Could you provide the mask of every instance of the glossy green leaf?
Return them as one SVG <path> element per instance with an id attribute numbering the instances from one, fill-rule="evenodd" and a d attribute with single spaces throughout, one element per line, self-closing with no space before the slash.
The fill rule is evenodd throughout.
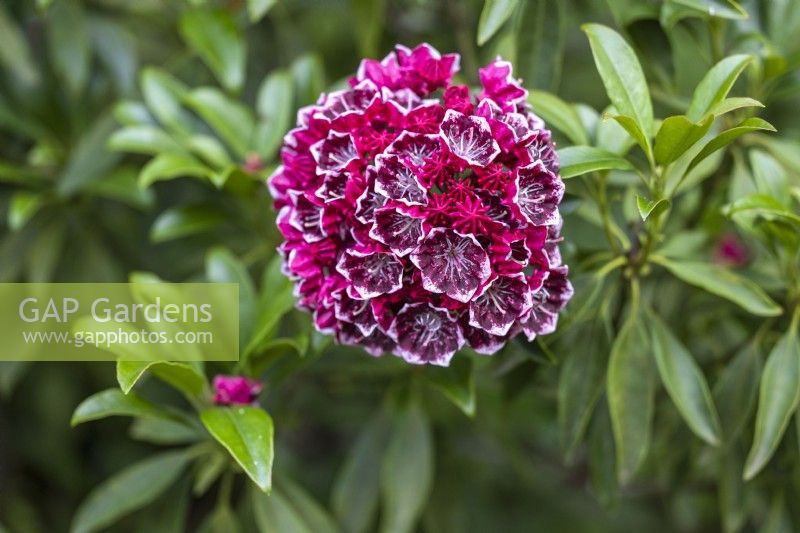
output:
<path id="1" fill-rule="evenodd" d="M 667 0 L 670 2 L 689 9 L 704 17 L 711 17 L 738 20 L 747 18 L 747 13 L 739 4 L 732 0 Z"/>
<path id="2" fill-rule="evenodd" d="M 236 91 L 240 90 L 244 82 L 246 50 L 242 34 L 230 11 L 223 9 L 212 10 L 200 9 L 190 9 L 185 11 L 181 18 L 179 26 L 181 34 L 186 42 L 202 59 L 212 71 L 222 85 L 229 91 Z"/>
<path id="3" fill-rule="evenodd" d="M 72 533 L 87 533 L 104 529 L 126 515 L 154 501 L 176 481 L 192 457 L 183 451 L 173 451 L 154 455 L 130 466 L 94 488 L 77 510 L 71 526 Z"/>
<path id="4" fill-rule="evenodd" d="M 744 54 L 728 56 L 716 64 L 704 77 L 695 90 L 687 114 L 688 118 L 693 121 L 699 121 L 717 105 L 723 101 L 731 89 L 737 78 L 752 60 L 752 56 Z"/>
<path id="5" fill-rule="evenodd" d="M 480 47 L 487 42 L 502 26 L 509 18 L 518 4 L 518 0 L 484 0 L 484 4 L 479 19 L 477 35 L 477 43 Z"/>
<path id="6" fill-rule="evenodd" d="M 792 327 L 777 343 L 768 357 L 761 379 L 754 440 L 745 464 L 744 479 L 749 480 L 756 476 L 768 462 L 776 450 L 789 423 L 800 402 L 800 341 L 795 320 Z"/>
<path id="7" fill-rule="evenodd" d="M 530 91 L 528 99 L 532 106 L 535 113 L 541 117 L 547 122 L 548 126 L 560 131 L 573 143 L 579 145 L 586 145 L 589 143 L 587 135 L 579 116 L 574 107 L 553 94 L 542 91 Z"/>
<path id="8" fill-rule="evenodd" d="M 643 197 L 637 194 L 636 199 L 637 208 L 642 221 L 646 221 L 651 216 L 656 217 L 668 209 L 671 204 L 670 200 L 664 198 L 650 201 Z"/>
<path id="9" fill-rule="evenodd" d="M 697 262 L 678 262 L 658 256 L 651 259 L 664 267 L 675 276 L 688 284 L 696 286 L 733 302 L 752 314 L 760 316 L 779 316 L 783 310 L 757 285 L 748 279 L 744 278 L 721 266 Z"/>
<path id="10" fill-rule="evenodd" d="M 429 497 L 433 479 L 433 443 L 430 425 L 423 409 L 415 400 L 395 413 L 391 438 L 383 460 L 381 472 L 381 493 L 383 502 L 380 532 L 385 533 L 412 533 Z"/>
<path id="11" fill-rule="evenodd" d="M 253 22 L 257 22 L 263 18 L 276 3 L 278 0 L 247 0 L 247 9 L 250 21 Z"/>
<path id="12" fill-rule="evenodd" d="M 231 455 L 255 484 L 264 492 L 270 492 L 272 482 L 273 444 L 273 425 L 271 417 L 261 408 L 246 406 L 237 406 L 235 407 L 214 407 L 201 412 L 201 420 L 208 431 Z"/>
<path id="13" fill-rule="evenodd" d="M 473 416 L 475 412 L 475 361 L 469 357 L 464 355 L 455 358 L 448 367 L 432 367 L 426 369 L 425 376 L 435 388 L 439 390 L 451 401 L 468 416 Z"/>
<path id="14" fill-rule="evenodd" d="M 633 165 L 628 161 L 622 157 L 602 149 L 589 146 L 571 146 L 558 150 L 560 169 L 559 175 L 565 179 L 597 171 L 617 169 L 615 170 L 633 170 Z"/>
<path id="15" fill-rule="evenodd" d="M 652 314 L 649 318 L 651 341 L 655 358 L 661 379 L 668 393 L 686 422 L 696 435 L 713 446 L 719 445 L 721 438 L 721 429 L 718 415 L 707 382 L 695 360 L 684 346 L 658 317 Z"/>
<path id="16" fill-rule="evenodd" d="M 378 507 L 380 491 L 380 472 L 382 455 L 388 439 L 389 429 L 386 418 L 379 415 L 365 425 L 353 446 L 351 447 L 346 460 L 334 483 L 332 498 L 332 507 L 338 521 L 346 533 L 365 533 L 370 530 Z"/>
<path id="17" fill-rule="evenodd" d="M 84 400 L 74 411 L 71 421 L 72 426 L 112 416 L 123 416 L 176 419 L 175 415 L 163 410 L 158 406 L 133 394 L 126 394 L 117 389 L 109 389 L 97 393 Z"/>
<path id="18" fill-rule="evenodd" d="M 738 138 L 745 134 L 760 131 L 766 131 L 775 132 L 776 130 L 772 125 L 760 118 L 753 117 L 745 120 L 738 125 L 722 132 L 710 140 L 694 158 L 688 166 L 687 171 L 689 171 L 710 155 L 716 151 L 731 143 Z"/>
<path id="19" fill-rule="evenodd" d="M 609 116 L 604 116 L 603 119 L 606 120 L 610 118 L 617 122 L 641 148 L 648 160 L 653 160 L 652 147 L 649 139 L 649 135 L 643 131 L 638 123 L 631 117 L 623 115 L 613 115 Z"/>
<path id="20" fill-rule="evenodd" d="M 128 394 L 145 373 L 151 373 L 163 381 L 189 396 L 197 396 L 205 390 L 207 385 L 205 376 L 195 364 L 165 361 L 134 361 L 118 360 L 116 368 L 117 380 L 123 393 Z"/>
<path id="21" fill-rule="evenodd" d="M 199 88 L 190 92 L 184 101 L 201 116 L 212 128 L 233 150 L 237 154 L 243 158 L 248 154 L 251 139 L 255 125 L 252 115 L 248 109 L 237 102 L 232 100 L 216 89 L 212 88 Z"/>
<path id="22" fill-rule="evenodd" d="M 764 104 L 757 100 L 747 97 L 729 97 L 731 98 L 726 98 L 715 105 L 710 109 L 709 113 L 715 116 L 720 116 L 736 110 L 755 107 L 761 108 L 765 107 Z"/>
<path id="23" fill-rule="evenodd" d="M 697 124 L 684 116 L 679 115 L 666 118 L 662 123 L 656 135 L 654 151 L 655 160 L 662 165 L 670 164 L 682 155 L 708 132 L 714 120 L 714 115 L 709 116 Z"/>
<path id="24" fill-rule="evenodd" d="M 632 480 L 647 455 L 650 444 L 654 406 L 655 387 L 651 354 L 652 349 L 646 332 L 637 317 L 631 316 L 617 335 L 612 346 L 607 375 L 607 387 L 608 403 L 616 448 L 616 472 L 620 483 L 627 483 Z"/>
<path id="25" fill-rule="evenodd" d="M 618 33 L 608 27 L 598 24 L 586 24 L 581 27 L 588 37 L 597 68 L 610 100 L 620 114 L 631 118 L 644 135 L 645 152 L 649 154 L 649 138 L 653 130 L 653 114 L 649 91 L 645 78 L 638 60 L 633 50 Z M 628 127 L 622 124 L 629 131 Z"/>
<path id="26" fill-rule="evenodd" d="M 145 165 L 139 175 L 139 186 L 145 188 L 159 181 L 169 180 L 181 177 L 189 177 L 202 178 L 211 180 L 213 176 L 213 171 L 208 167 L 193 157 L 185 154 L 169 153 L 162 153 Z"/>

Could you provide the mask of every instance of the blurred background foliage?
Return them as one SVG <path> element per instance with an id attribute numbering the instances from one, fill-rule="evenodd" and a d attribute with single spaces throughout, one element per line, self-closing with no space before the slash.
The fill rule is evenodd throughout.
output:
<path id="1" fill-rule="evenodd" d="M 271 497 L 256 491 L 219 447 L 210 446 L 202 424 L 149 418 L 114 418 L 70 429 L 71 412 L 88 395 L 119 384 L 160 408 L 190 411 L 192 394 L 207 394 L 206 376 L 233 371 L 218 364 L 187 370 L 179 387 L 163 368 L 141 383 L 109 365 L 3 363 L 0 367 L 0 531 L 157 531 L 373 531 L 792 531 L 800 528 L 800 421 L 785 431 L 800 398 L 796 324 L 789 326 L 800 295 L 797 216 L 800 185 L 800 4 L 795 0 L 732 1 L 714 0 L 227 0 L 0 0 L 0 281 L 123 281 L 143 271 L 169 281 L 237 281 L 241 285 L 243 365 L 235 369 L 264 379 L 262 402 L 275 424 L 275 484 Z M 751 54 L 731 93 L 759 100 L 765 107 L 736 108 L 741 120 L 757 114 L 778 129 L 777 136 L 751 131 L 683 177 L 664 226 L 651 231 L 663 208 L 637 202 L 638 177 L 628 169 L 601 172 L 567 182 L 563 251 L 578 291 L 556 335 L 533 343 L 515 342 L 491 359 L 462 354 L 450 370 L 410 368 L 394 358 L 373 359 L 356 350 L 337 347 L 311 332 L 308 317 L 291 309 L 291 293 L 274 260 L 278 237 L 265 180 L 277 164 L 281 137 L 294 123 L 296 109 L 346 82 L 362 57 L 382 57 L 397 43 L 429 42 L 440 50 L 462 53 L 460 81 L 475 85 L 478 68 L 498 54 L 510 59 L 532 93 L 534 107 L 552 126 L 559 146 L 593 145 L 647 169 L 647 156 L 617 124 L 600 116 L 612 110 L 581 23 L 600 22 L 613 27 L 631 43 L 641 61 L 658 118 L 684 112 L 710 67 L 731 54 Z M 621 422 L 605 400 L 608 358 L 653 350 L 649 341 L 628 340 L 622 317 L 647 312 L 631 304 L 640 276 L 645 300 L 666 323 L 689 353 L 709 384 L 722 434 L 714 447 L 697 438 L 670 400 L 681 395 L 655 386 L 641 402 L 651 405 L 631 434 L 644 454 L 634 470 L 620 474 Z M 683 261 L 726 267 L 763 288 L 737 296 L 691 274 L 668 276 L 661 267 Z M 112 498 L 90 505 L 102 480 L 149 457 L 162 461 L 121 490 L 100 486 Z M 772 434 L 766 459 L 745 483 L 742 471 L 758 425 Z M 783 401 L 778 421 L 755 422 L 762 368 L 769 377 L 761 402 Z M 655 239 L 661 264 L 641 262 L 639 235 Z M 767 355 L 782 336 L 787 357 L 768 374 Z M 733 115 L 720 116 L 709 135 L 737 126 Z M 761 204 L 737 207 L 736 201 L 755 194 Z"/>

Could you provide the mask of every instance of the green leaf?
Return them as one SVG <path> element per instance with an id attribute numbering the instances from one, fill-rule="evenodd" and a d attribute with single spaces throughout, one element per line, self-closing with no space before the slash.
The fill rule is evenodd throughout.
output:
<path id="1" fill-rule="evenodd" d="M 197 368 L 191 364 L 167 361 L 134 361 L 118 360 L 116 369 L 118 382 L 122 391 L 127 395 L 145 373 L 149 372 L 175 388 L 191 397 L 201 394 L 207 387 L 205 375 Z"/>
<path id="2" fill-rule="evenodd" d="M 166 419 L 144 418 L 136 418 L 130 426 L 130 435 L 133 439 L 154 444 L 165 445 L 188 444 L 198 442 L 207 438 L 207 434 L 200 428 L 190 426 L 185 423 Z"/>
<path id="3" fill-rule="evenodd" d="M 633 170 L 632 164 L 622 157 L 602 149 L 589 146 L 571 146 L 558 150 L 558 154 L 560 161 L 560 176 L 565 179 L 596 171 L 616 169 L 617 170 Z"/>
<path id="4" fill-rule="evenodd" d="M 186 103 L 196 111 L 231 148 L 237 154 L 243 158 L 247 156 L 253 131 L 255 127 L 254 120 L 249 110 L 245 107 L 229 98 L 216 89 L 203 87 L 191 91 L 185 99 Z"/>
<path id="5" fill-rule="evenodd" d="M 243 263 L 231 252 L 225 248 L 217 247 L 210 249 L 206 256 L 206 276 L 209 281 L 220 283 L 237 283 L 239 287 L 239 332 L 241 345 L 246 345 L 252 334 L 255 316 L 256 292 L 249 274 Z M 277 296 L 273 294 L 271 297 Z"/>
<path id="6" fill-rule="evenodd" d="M 110 73 L 119 94 L 129 94 L 134 90 L 138 70 L 137 43 L 133 34 L 122 25 L 106 18 L 93 17 L 89 20 L 93 47 L 105 69 Z"/>
<path id="7" fill-rule="evenodd" d="M 430 426 L 424 411 L 417 401 L 413 400 L 395 413 L 391 438 L 383 460 L 381 472 L 381 491 L 383 503 L 380 532 L 385 533 L 409 533 L 413 531 L 427 501 L 432 486 L 433 476 L 433 444 Z"/>
<path id="8" fill-rule="evenodd" d="M 660 256 L 653 256 L 651 260 L 665 268 L 678 278 L 691 285 L 699 287 L 711 293 L 731 301 L 752 314 L 760 316 L 779 316 L 783 310 L 757 285 L 751 281 L 738 275 L 723 267 L 699 262 L 679 262 L 670 260 Z"/>
<path id="9" fill-rule="evenodd" d="M 254 134 L 253 147 L 264 160 L 271 160 L 274 156 L 283 139 L 283 134 L 289 127 L 292 119 L 291 112 L 294 107 L 293 102 L 293 96 L 294 88 L 291 75 L 287 71 L 280 70 L 272 73 L 264 79 L 258 92 L 256 107 L 260 120 Z"/>
<path id="10" fill-rule="evenodd" d="M 167 152 L 185 153 L 185 150 L 164 131 L 157 126 L 149 125 L 137 125 L 123 128 L 113 133 L 109 139 L 107 145 L 109 149 L 143 154 L 156 155 L 160 153 Z"/>
<path id="11" fill-rule="evenodd" d="M 277 2 L 277 0 L 247 0 L 247 9 L 250 21 L 255 23 L 261 20 Z"/>
<path id="12" fill-rule="evenodd" d="M 140 82 L 140 88 L 146 105 L 159 122 L 172 131 L 184 135 L 189 135 L 193 129 L 192 118 L 186 110 L 182 108 L 181 102 L 186 96 L 188 89 L 185 85 L 170 74 L 162 70 L 150 67 L 143 70 Z M 141 115 L 143 111 L 137 111 L 137 116 Z M 138 120 L 144 120 L 144 116 Z"/>
<path id="13" fill-rule="evenodd" d="M 550 90 L 557 90 L 563 67 L 565 36 L 567 31 L 569 8 L 560 0 L 538 0 L 534 2 L 522 2 L 519 23 L 515 24 L 517 31 L 516 39 L 517 49 L 517 56 L 514 66 L 515 70 L 529 87 L 538 87 Z M 576 140 L 576 144 L 587 144 Z"/>
<path id="14" fill-rule="evenodd" d="M 693 122 L 683 115 L 669 117 L 664 120 L 656 135 L 654 152 L 655 160 L 663 165 L 670 164 L 681 156 L 707 133 L 714 121 L 714 115 L 710 115 L 698 123 Z"/>
<path id="15" fill-rule="evenodd" d="M 259 533 L 316 533 L 308 527 L 300 513 L 277 488 L 268 495 L 255 491 L 251 491 L 255 522 Z"/>
<path id="16" fill-rule="evenodd" d="M 600 333 L 600 328 L 593 325 L 582 331 L 562 362 L 558 385 L 558 423 L 561 445 L 565 455 L 569 460 L 582 439 L 591 419 L 594 408 L 603 391 L 607 356 L 607 344 L 603 342 L 605 338 Z"/>
<path id="17" fill-rule="evenodd" d="M 649 135 L 645 133 L 634 119 L 628 116 L 622 115 L 604 115 L 603 118 L 604 121 L 610 118 L 616 121 L 642 149 L 649 161 L 653 161 L 652 147 L 649 139 Z"/>
<path id="18" fill-rule="evenodd" d="M 763 108 L 764 104 L 757 100 L 747 97 L 730 97 L 723 100 L 715 105 L 709 112 L 711 114 L 715 116 L 720 116 L 739 109 L 754 107 Z"/>
<path id="19" fill-rule="evenodd" d="M 723 0 L 722 2 L 715 0 L 668 0 L 668 2 L 688 8 L 705 17 L 714 17 L 727 19 L 740 20 L 748 18 L 747 12 L 733 0 Z"/>
<path id="20" fill-rule="evenodd" d="M 290 505 L 297 511 L 298 515 L 302 517 L 305 524 L 312 533 L 337 533 L 339 529 L 327 510 L 320 505 L 307 491 L 297 484 L 287 478 L 281 478 L 276 489 L 279 493 L 283 495 Z"/>
<path id="21" fill-rule="evenodd" d="M 724 100 L 738 77 L 752 60 L 752 56 L 744 54 L 728 56 L 716 64 L 704 77 L 695 90 L 687 114 L 688 118 L 692 121 L 698 121 L 711 112 L 713 108 Z"/>
<path id="22" fill-rule="evenodd" d="M 363 428 L 357 440 L 350 450 L 346 460 L 334 483 L 332 495 L 332 507 L 338 521 L 347 533 L 365 533 L 369 531 L 378 508 L 380 489 L 380 477 L 381 457 L 388 439 L 387 419 L 383 416 L 377 416 Z"/>
<path id="23" fill-rule="evenodd" d="M 753 117 L 745 120 L 738 125 L 722 132 L 710 140 L 694 158 L 689 165 L 687 169 L 687 173 L 698 164 L 711 154 L 729 144 L 743 135 L 758 131 L 765 131 L 776 132 L 775 128 L 763 119 Z"/>
<path id="24" fill-rule="evenodd" d="M 777 343 L 768 357 L 761 379 L 754 440 L 745 464 L 744 479 L 749 480 L 756 476 L 768 462 L 777 448 L 792 416 L 800 403 L 800 342 L 797 329 L 796 317 L 790 329 Z"/>
<path id="25" fill-rule="evenodd" d="M 209 232 L 224 224 L 228 220 L 223 214 L 207 206 L 182 206 L 164 210 L 153 223 L 150 230 L 150 240 L 154 242 L 159 243 L 205 232 Z"/>
<path id="26" fill-rule="evenodd" d="M 0 5 L 0 65 L 5 65 L 23 84 L 32 85 L 38 81 L 39 77 L 31 52 L 22 30 L 8 14 L 4 5 Z"/>
<path id="27" fill-rule="evenodd" d="M 662 382 L 685 421 L 696 435 L 713 446 L 720 445 L 721 429 L 719 419 L 706 381 L 700 369 L 692 356 L 676 337 L 672 334 L 662 320 L 652 313 L 649 320 L 651 340 L 653 351 Z"/>
<path id="28" fill-rule="evenodd" d="M 216 407 L 203 411 L 200 416 L 205 427 L 218 442 L 224 446 L 245 472 L 262 491 L 269 492 L 271 488 L 271 477 L 273 458 L 273 423 L 271 417 L 263 410 L 256 407 L 242 406 L 240 407 Z"/>
<path id="29" fill-rule="evenodd" d="M 69 196 L 93 183 L 104 180 L 121 158 L 121 154 L 111 152 L 106 149 L 105 144 L 108 138 L 117 126 L 111 114 L 101 114 L 94 120 L 89 129 L 82 134 L 78 143 L 70 151 L 67 165 L 60 176 L 57 188 L 59 193 L 64 196 Z"/>
<path id="30" fill-rule="evenodd" d="M 230 11 L 223 9 L 210 10 L 202 9 L 190 9 L 185 11 L 180 21 L 179 28 L 182 36 L 191 49 L 200 56 L 222 85 L 229 91 L 239 91 L 244 83 L 246 52 L 243 36 Z"/>
<path id="31" fill-rule="evenodd" d="M 729 361 L 713 388 L 713 396 L 718 409 L 724 439 L 727 444 L 734 441 L 748 420 L 755 406 L 757 397 L 759 378 L 761 374 L 761 358 L 757 344 L 753 341 L 736 354 L 733 359 Z M 735 478 L 740 479 L 739 471 Z"/>
<path id="32" fill-rule="evenodd" d="M 781 219 L 792 222 L 796 224 L 800 224 L 800 217 L 791 211 L 785 206 L 773 197 L 767 195 L 754 193 L 738 199 L 732 203 L 723 208 L 723 213 L 733 218 L 737 213 L 752 213 L 763 217 L 768 220 Z"/>
<path id="33" fill-rule="evenodd" d="M 23 191 L 14 194 L 8 209 L 8 226 L 13 231 L 19 230 L 26 225 L 31 218 L 39 211 L 43 204 L 43 198 L 40 194 Z"/>
<path id="34" fill-rule="evenodd" d="M 541 117 L 547 122 L 548 126 L 560 131 L 573 143 L 579 145 L 585 145 L 589 144 L 588 138 L 579 116 L 574 107 L 559 98 L 553 94 L 541 91 L 530 91 L 528 100 L 534 108 L 534 112 Z"/>
<path id="35" fill-rule="evenodd" d="M 103 529 L 135 510 L 143 507 L 154 501 L 176 481 L 192 457 L 183 451 L 173 451 L 155 455 L 128 467 L 102 483 L 93 489 L 77 510 L 71 528 L 72 533 L 87 533 Z"/>
<path id="36" fill-rule="evenodd" d="M 146 188 L 158 181 L 170 180 L 181 177 L 190 177 L 203 178 L 211 180 L 213 176 L 213 171 L 208 167 L 190 155 L 173 153 L 162 153 L 145 165 L 142 170 L 139 176 L 139 187 Z"/>
<path id="37" fill-rule="evenodd" d="M 620 114 L 631 118 L 642 133 L 645 153 L 651 154 L 649 139 L 654 126 L 652 105 L 646 81 L 638 60 L 633 50 L 618 33 L 608 27 L 597 24 L 586 24 L 581 27 L 589 39 L 596 65 L 610 100 Z M 619 122 L 630 132 L 629 125 Z"/>
<path id="38" fill-rule="evenodd" d="M 480 15 L 477 34 L 477 43 L 480 47 L 487 42 L 502 26 L 510 17 L 517 5 L 517 0 L 485 0 L 483 8 Z"/>
<path id="39" fill-rule="evenodd" d="M 376 57 L 378 50 L 378 43 L 383 32 L 383 28 L 386 16 L 386 8 L 387 4 L 386 0 L 351 0 L 353 15 L 359 46 L 359 50 L 364 57 Z"/>
<path id="40" fill-rule="evenodd" d="M 294 308 L 295 300 L 292 284 L 288 278 L 281 272 L 281 259 L 277 255 L 270 262 L 265 269 L 262 279 L 262 286 L 254 314 L 255 319 L 253 323 L 252 332 L 247 341 L 244 352 L 245 356 L 258 353 L 263 350 L 272 342 L 287 341 L 283 339 L 273 340 L 273 336 L 283 316 Z"/>
<path id="41" fill-rule="evenodd" d="M 620 483 L 627 483 L 632 480 L 647 455 L 650 444 L 654 406 L 655 385 L 653 377 L 651 351 L 646 332 L 635 314 L 632 314 L 618 334 L 612 346 L 607 375 L 607 387 L 608 403 L 616 448 L 616 471 Z"/>
<path id="42" fill-rule="evenodd" d="M 431 367 L 425 369 L 425 376 L 435 388 L 439 390 L 460 409 L 468 416 L 473 416 L 475 412 L 475 363 L 472 358 L 462 355 L 454 359 L 448 367 Z"/>
<path id="43" fill-rule="evenodd" d="M 202 134 L 194 134 L 186 140 L 186 145 L 192 153 L 200 158 L 206 163 L 218 169 L 229 169 L 232 165 L 232 161 L 224 145 L 214 136 Z"/>
<path id="44" fill-rule="evenodd" d="M 91 43 L 86 16 L 80 3 L 74 2 L 57 2 L 47 14 L 48 44 L 50 58 L 56 72 L 65 83 L 69 92 L 74 96 L 80 93 L 88 80 L 91 55 Z"/>
<path id="45" fill-rule="evenodd" d="M 668 209 L 671 204 L 670 200 L 663 198 L 657 200 L 649 201 L 645 198 L 637 194 L 636 197 L 637 208 L 641 218 L 644 222 L 651 216 L 656 217 Z"/>
<path id="46" fill-rule="evenodd" d="M 75 409 L 71 421 L 71 426 L 112 416 L 122 416 L 160 418 L 175 420 L 176 416 L 163 410 L 158 406 L 133 394 L 126 394 L 117 389 L 109 389 L 97 393 L 87 398 Z"/>

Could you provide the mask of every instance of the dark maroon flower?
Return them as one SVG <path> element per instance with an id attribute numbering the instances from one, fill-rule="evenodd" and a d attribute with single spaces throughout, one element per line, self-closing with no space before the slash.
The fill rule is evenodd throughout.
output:
<path id="1" fill-rule="evenodd" d="M 257 381 L 241 376 L 234 376 L 218 375 L 213 379 L 214 395 L 214 403 L 221 406 L 236 405 L 253 405 L 257 403 L 257 396 L 262 392 L 262 385 Z"/>
<path id="2" fill-rule="evenodd" d="M 458 65 L 458 55 L 443 55 L 425 43 L 412 49 L 399 46 L 381 61 L 364 59 L 348 89 L 321 96 L 318 103 L 298 111 L 297 127 L 286 135 L 281 153 L 282 162 L 268 182 L 279 212 L 277 224 L 286 241 L 278 248 L 284 259 L 284 272 L 295 280 L 299 307 L 312 313 L 315 326 L 344 344 L 360 346 L 373 355 L 391 352 L 414 364 L 445 365 L 465 343 L 481 354 L 493 354 L 523 330 L 529 337 L 554 331 L 559 313 L 573 293 L 559 250 L 561 219 L 557 208 L 565 191 L 550 133 L 526 101 L 527 92 L 513 76 L 510 64 L 499 59 L 479 71 L 483 89 L 475 98 L 467 86 L 450 84 Z"/>

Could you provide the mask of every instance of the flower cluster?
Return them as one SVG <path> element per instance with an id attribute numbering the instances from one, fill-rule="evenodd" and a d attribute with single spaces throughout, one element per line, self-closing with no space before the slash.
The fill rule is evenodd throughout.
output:
<path id="1" fill-rule="evenodd" d="M 460 63 L 458 54 L 441 54 L 425 43 L 412 50 L 400 45 L 382 61 L 365 59 L 347 89 L 328 94 L 298 112 L 298 125 L 285 136 L 281 165 L 268 182 L 279 212 L 278 225 L 286 241 L 279 248 L 285 259 L 285 272 L 295 280 L 299 307 L 312 312 L 317 329 L 334 334 L 340 343 L 361 346 L 375 356 L 390 351 L 411 363 L 447 365 L 455 352 L 467 344 L 479 353 L 492 354 L 521 331 L 530 338 L 551 332 L 573 291 L 559 253 L 561 217 L 557 208 L 565 192 L 550 131 L 527 103 L 527 91 L 513 78 L 510 63 L 498 59 L 479 71 L 482 89 L 475 99 L 467 86 L 450 83 Z"/>

